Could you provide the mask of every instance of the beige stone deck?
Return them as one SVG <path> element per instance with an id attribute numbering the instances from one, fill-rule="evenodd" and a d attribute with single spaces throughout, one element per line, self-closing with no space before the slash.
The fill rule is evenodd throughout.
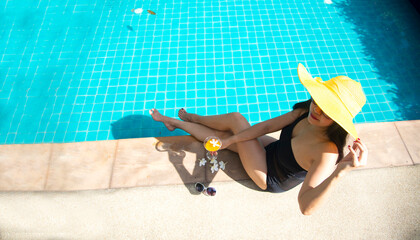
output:
<path id="1" fill-rule="evenodd" d="M 225 150 L 220 152 L 219 159 L 227 162 L 226 169 L 213 174 L 208 167 L 202 167 L 198 166 L 198 160 L 204 157 L 205 151 L 201 143 L 190 136 L 179 136 L 175 137 L 146 138 L 91 142 L 56 144 L 0 145 L 0 191 L 65 191 L 99 189 L 122 188 L 145 186 L 184 184 L 199 182 L 212 182 L 248 179 L 236 153 Z M 420 164 L 420 158 L 420 120 L 415 121 L 408 121 L 357 125 L 360 137 L 369 148 L 369 158 L 367 168 L 376 168 Z M 279 133 L 273 133 L 273 137 L 278 137 Z"/>

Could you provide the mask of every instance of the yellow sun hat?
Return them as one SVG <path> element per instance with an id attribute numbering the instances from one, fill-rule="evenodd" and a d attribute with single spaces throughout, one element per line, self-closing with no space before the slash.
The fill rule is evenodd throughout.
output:
<path id="1" fill-rule="evenodd" d="M 338 76 L 326 81 L 324 81 L 318 77 L 313 78 L 303 65 L 299 63 L 298 68 L 298 75 L 301 82 L 303 84 L 322 111 L 337 123 L 357 140 L 358 135 L 353 122 L 353 118 L 359 113 L 366 102 L 366 98 L 361 86 L 361 84 L 345 76 Z"/>

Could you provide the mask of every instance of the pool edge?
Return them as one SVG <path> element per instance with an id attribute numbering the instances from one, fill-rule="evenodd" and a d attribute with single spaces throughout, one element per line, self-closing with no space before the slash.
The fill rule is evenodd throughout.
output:
<path id="1" fill-rule="evenodd" d="M 229 151 L 221 151 L 220 159 L 228 162 L 224 171 L 220 170 L 216 173 L 211 173 L 209 167 L 199 167 L 197 159 L 203 158 L 205 153 L 201 143 L 190 136 L 173 136 L 171 137 L 155 137 L 128 139 L 69 143 L 0 145 L 0 191 L 70 191 L 119 188 L 183 184 L 188 184 L 199 181 L 206 182 L 235 181 L 248 179 L 237 155 Z M 369 152 L 368 165 L 364 169 L 415 165 L 420 163 L 420 145 L 417 140 L 420 139 L 420 120 L 356 124 L 361 140 L 368 146 Z M 269 134 L 277 138 L 280 132 Z"/>

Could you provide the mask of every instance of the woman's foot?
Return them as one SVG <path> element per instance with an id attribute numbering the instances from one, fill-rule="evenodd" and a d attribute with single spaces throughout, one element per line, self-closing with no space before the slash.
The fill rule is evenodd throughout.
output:
<path id="1" fill-rule="evenodd" d="M 189 122 L 193 122 L 193 116 L 196 114 L 193 114 L 187 113 L 185 109 L 183 108 L 181 108 L 178 113 L 179 118 L 184 121 Z"/>
<path id="2" fill-rule="evenodd" d="M 150 109 L 149 112 L 153 119 L 156 121 L 164 123 L 164 124 L 168 130 L 172 131 L 175 130 L 175 125 L 174 127 L 171 123 L 172 119 L 159 113 L 159 111 L 158 110 L 153 108 L 154 109 Z"/>

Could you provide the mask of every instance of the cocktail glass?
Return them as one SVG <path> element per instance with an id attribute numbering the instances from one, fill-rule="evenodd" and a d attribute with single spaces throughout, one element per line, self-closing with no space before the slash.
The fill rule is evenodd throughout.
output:
<path id="1" fill-rule="evenodd" d="M 209 160 L 217 160 L 217 155 L 218 155 L 217 151 L 221 148 L 222 144 L 220 139 L 218 137 L 214 136 L 208 136 L 204 141 L 204 146 L 207 151 L 206 155 Z"/>

